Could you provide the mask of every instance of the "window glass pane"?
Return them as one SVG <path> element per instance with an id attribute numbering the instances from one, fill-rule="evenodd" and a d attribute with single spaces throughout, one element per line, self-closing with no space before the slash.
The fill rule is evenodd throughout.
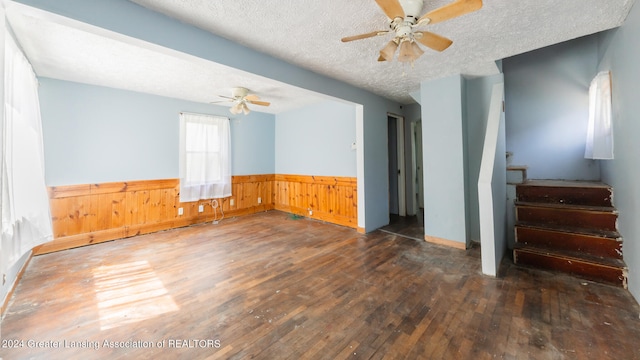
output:
<path id="1" fill-rule="evenodd" d="M 180 176 L 181 182 L 180 195 L 181 201 L 193 201 L 199 199 L 217 198 L 230 196 L 231 192 L 230 146 L 229 125 L 229 119 L 220 117 L 205 115 L 185 113 L 180 115 L 181 121 Z M 210 184 L 223 185 L 213 187 Z"/>

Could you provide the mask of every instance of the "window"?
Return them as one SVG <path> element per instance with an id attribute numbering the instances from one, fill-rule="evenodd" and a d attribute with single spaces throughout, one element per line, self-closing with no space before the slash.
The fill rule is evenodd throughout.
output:
<path id="1" fill-rule="evenodd" d="M 231 196 L 230 136 L 229 118 L 200 114 L 180 113 L 180 201 L 185 202 L 203 199 L 221 198 Z"/>
<path id="2" fill-rule="evenodd" d="M 591 83 L 589 91 L 589 121 L 585 154 L 585 158 L 594 159 L 613 159 L 613 140 L 612 117 L 612 95 L 611 76 L 609 70 L 598 74 Z"/>

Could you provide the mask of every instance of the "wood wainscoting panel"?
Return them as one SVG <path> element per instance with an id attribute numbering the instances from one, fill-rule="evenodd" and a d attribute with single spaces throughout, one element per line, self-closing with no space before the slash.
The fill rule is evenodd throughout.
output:
<path id="1" fill-rule="evenodd" d="M 357 178 L 347 177 L 319 176 L 289 175 L 275 175 L 275 208 L 283 211 L 353 228 L 357 228 Z"/>
<path id="2" fill-rule="evenodd" d="M 268 175 L 232 176 L 232 196 L 222 199 L 180 203 L 179 198 L 179 179 L 168 179 L 57 186 L 49 187 L 49 194 L 54 236 L 54 240 L 34 249 L 36 255 L 164 230 L 192 225 L 197 223 L 210 222 L 224 217 L 245 215 L 275 209 L 357 229 L 357 183 L 355 178 L 341 177 L 266 174 Z M 178 215 L 178 208 L 183 208 L 183 215 Z M 198 211 L 201 204 L 204 208 L 203 212 Z"/>
<path id="3" fill-rule="evenodd" d="M 179 179 L 150 180 L 61 186 L 55 186 L 48 188 L 52 218 L 54 240 L 34 249 L 35 255 L 88 245 L 116 239 L 216 220 L 223 216 L 239 216 L 274 209 L 274 174 L 262 175 L 238 176 L 232 177 L 232 196 L 224 199 L 218 199 L 216 204 L 211 200 L 180 203 L 179 198 Z M 183 214 L 178 216 L 178 208 L 183 208 Z M 204 211 L 198 212 L 199 205 L 203 205 Z"/>

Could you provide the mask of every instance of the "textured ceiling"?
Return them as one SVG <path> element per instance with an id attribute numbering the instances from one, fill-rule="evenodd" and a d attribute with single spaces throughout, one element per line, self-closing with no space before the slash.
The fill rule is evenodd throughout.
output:
<path id="1" fill-rule="evenodd" d="M 22 48 L 38 76 L 128 90 L 197 102 L 206 103 L 223 100 L 218 95 L 231 96 L 233 87 L 243 86 L 272 105 L 268 107 L 249 105 L 254 112 L 279 113 L 323 101 L 329 97 L 179 52 L 135 39 L 15 3 L 6 9 L 9 22 Z M 217 104 L 224 106 L 233 104 L 224 102 Z"/>
<path id="2" fill-rule="evenodd" d="M 378 52 L 392 37 L 387 35 L 346 43 L 339 41 L 342 37 L 387 29 L 387 19 L 374 0 L 268 0 L 132 0 L 138 4 L 304 68 L 335 78 L 401 103 L 413 103 L 409 94 L 418 90 L 420 82 L 459 73 L 470 76 L 490 75 L 497 72 L 495 61 L 514 55 L 618 26 L 623 22 L 634 0 L 485 0 L 483 8 L 477 12 L 422 28 L 453 39 L 453 46 L 441 53 L 429 50 L 412 65 L 395 62 L 377 62 Z M 233 86 L 245 86 L 273 104 L 266 112 L 276 113 L 322 100 L 325 96 L 137 40 L 8 1 L 7 18 L 38 75 L 67 80 L 113 87 L 206 103 L 217 99 L 215 95 L 229 95 Z M 451 0 L 425 0 L 423 13 L 447 4 Z"/>
<path id="3" fill-rule="evenodd" d="M 139 4 L 257 50 L 324 75 L 338 79 L 402 103 L 413 102 L 408 94 L 419 89 L 419 82 L 458 73 L 471 76 L 494 74 L 497 70 L 494 61 L 535 49 L 618 26 L 624 21 L 633 1 L 629 0 L 486 0 L 480 11 L 423 28 L 452 39 L 453 46 L 441 53 L 429 50 L 411 66 L 400 63 L 377 62 L 378 52 L 390 39 L 392 34 L 346 43 L 340 41 L 341 37 L 387 29 L 387 19 L 374 0 L 326 0 L 322 1 L 280 0 L 215 0 L 132 0 Z M 423 13 L 447 4 L 452 0 L 425 0 Z"/>

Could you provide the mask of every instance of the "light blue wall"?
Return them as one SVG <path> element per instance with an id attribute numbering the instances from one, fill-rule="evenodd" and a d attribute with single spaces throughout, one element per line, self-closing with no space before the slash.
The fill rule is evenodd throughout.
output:
<path id="1" fill-rule="evenodd" d="M 640 81 L 640 48 L 637 44 L 640 37 L 640 6 L 636 3 L 621 28 L 601 34 L 598 43 L 600 60 L 598 70 L 611 70 L 612 80 L 614 143 L 614 160 L 601 160 L 602 180 L 614 187 L 614 205 L 619 211 L 618 229 L 623 238 L 623 252 L 624 260 L 629 269 L 629 289 L 636 299 L 640 302 L 640 223 L 637 219 L 640 211 L 640 169 L 638 158 L 640 154 L 640 122 L 638 118 L 640 111 L 639 87 Z"/>
<path id="2" fill-rule="evenodd" d="M 379 145 L 387 142 L 387 112 L 400 113 L 400 105 L 394 102 L 347 84 L 292 65 L 264 54 L 259 53 L 232 42 L 147 9 L 125 0 L 96 0 L 92 1 L 78 0 L 57 1 L 43 0 L 19 0 L 19 2 L 117 32 L 129 36 L 170 48 L 246 71 L 362 105 L 364 120 L 362 147 L 364 152 L 363 185 L 358 189 L 359 199 L 363 201 L 366 221 L 365 230 L 370 231 L 389 223 L 388 200 L 388 172 L 387 167 L 388 155 L 385 147 Z"/>
<path id="3" fill-rule="evenodd" d="M 232 173 L 236 175 L 257 174 L 273 174 L 275 168 L 274 151 L 275 115 L 253 112 L 246 116 L 236 116 L 229 113 L 227 107 L 196 103 L 146 94 L 44 78 L 40 78 L 40 95 L 45 151 L 45 172 L 47 185 L 64 185 L 118 181 L 175 178 L 179 177 L 178 150 L 179 112 L 183 111 L 225 116 L 231 118 L 232 154 Z"/>
<path id="4" fill-rule="evenodd" d="M 585 37 L 503 60 L 503 66 L 505 77 L 506 124 L 507 151 L 513 152 L 512 165 L 528 165 L 528 177 L 535 179 L 599 180 L 601 176 L 598 161 L 584 159 L 584 155 L 588 116 L 588 89 L 597 65 L 597 45 L 594 37 Z"/>
<path id="5" fill-rule="evenodd" d="M 275 115 L 253 111 L 247 115 L 233 115 L 229 113 L 231 121 L 232 153 L 232 175 L 275 174 Z M 228 113 L 228 109 L 225 109 L 224 113 Z"/>
<path id="6" fill-rule="evenodd" d="M 276 115 L 275 138 L 275 170 L 277 174 L 289 174 L 356 177 L 356 150 L 352 148 L 352 144 L 356 142 L 356 132 L 355 109 L 353 105 L 328 100 L 324 102 L 303 108 Z"/>
<path id="7" fill-rule="evenodd" d="M 468 215 L 469 221 L 468 236 L 473 241 L 480 242 L 479 206 L 478 201 L 478 182 L 486 129 L 492 92 L 494 84 L 504 82 L 504 78 L 503 74 L 499 74 L 493 76 L 470 79 L 466 80 L 466 123 L 468 193 Z M 500 147 L 504 149 L 505 145 L 503 142 Z M 500 138 L 504 143 L 504 136 Z"/>
<path id="8" fill-rule="evenodd" d="M 478 180 L 493 84 L 504 82 L 504 76 L 500 74 L 494 76 L 463 80 L 460 75 L 423 83 L 421 89 L 422 114 L 424 156 L 425 234 L 465 243 L 470 240 L 480 242 L 480 228 L 478 194 Z M 498 148 L 504 152 L 504 135 Z"/>
<path id="9" fill-rule="evenodd" d="M 467 225 L 465 203 L 465 166 L 463 116 L 464 91 L 462 76 L 457 75 L 421 83 L 423 143 L 425 235 L 436 237 L 457 242 L 466 243 L 467 239 L 466 231 Z"/>

